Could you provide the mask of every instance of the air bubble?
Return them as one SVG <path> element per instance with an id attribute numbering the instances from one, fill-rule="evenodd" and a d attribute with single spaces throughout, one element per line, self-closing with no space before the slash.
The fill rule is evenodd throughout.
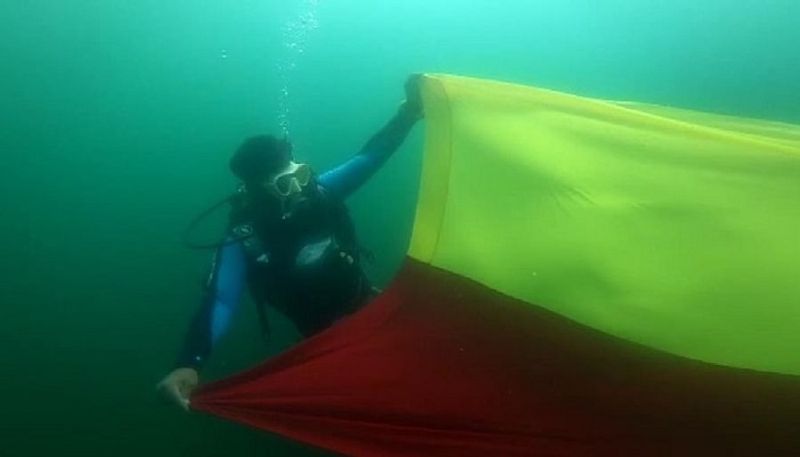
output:
<path id="1" fill-rule="evenodd" d="M 278 106 L 279 110 L 278 119 L 284 134 L 289 135 L 289 94 L 289 85 L 292 79 L 291 75 L 297 67 L 299 57 L 305 53 L 305 48 L 311 33 L 319 27 L 318 12 L 319 0 L 305 0 L 302 4 L 301 10 L 294 19 L 287 21 L 282 28 L 285 54 L 282 60 L 277 66 L 283 86 L 279 93 Z"/>

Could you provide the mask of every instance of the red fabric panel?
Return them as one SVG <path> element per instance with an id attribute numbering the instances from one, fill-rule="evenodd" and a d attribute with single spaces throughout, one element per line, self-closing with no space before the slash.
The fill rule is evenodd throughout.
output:
<path id="1" fill-rule="evenodd" d="M 508 298 L 473 282 L 409 259 L 393 285 L 379 298 L 357 314 L 253 370 L 201 388 L 192 398 L 193 408 L 348 455 L 367 456 L 597 456 L 706 455 L 800 456 L 800 378 L 720 367 L 675 357 L 604 335 L 539 308 Z"/>

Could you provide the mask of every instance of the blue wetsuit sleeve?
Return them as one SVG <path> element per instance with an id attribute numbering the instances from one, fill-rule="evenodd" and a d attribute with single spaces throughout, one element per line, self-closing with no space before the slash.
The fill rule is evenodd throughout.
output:
<path id="1" fill-rule="evenodd" d="M 405 110 L 401 109 L 386 125 L 367 142 L 360 152 L 341 165 L 318 176 L 318 182 L 331 193 L 342 199 L 349 197 L 353 192 L 357 190 L 378 170 L 399 147 L 405 139 L 419 118 Z"/>
<path id="2" fill-rule="evenodd" d="M 240 243 L 233 243 L 219 248 L 214 257 L 210 275 L 206 285 L 203 299 L 200 307 L 194 315 L 186 335 L 182 349 L 176 361 L 176 367 L 191 367 L 199 370 L 210 355 L 214 346 L 229 328 L 234 314 L 239 305 L 244 287 L 246 274 L 246 261 L 243 248 Z"/>

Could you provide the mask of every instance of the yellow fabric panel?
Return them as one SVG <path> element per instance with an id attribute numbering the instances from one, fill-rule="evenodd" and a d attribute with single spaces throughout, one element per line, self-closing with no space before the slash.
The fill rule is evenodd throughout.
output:
<path id="1" fill-rule="evenodd" d="M 800 158 L 800 127 L 635 103 L 615 103 L 529 87 L 444 75 L 427 75 L 423 83 L 427 130 L 421 191 L 409 256 L 477 281 L 500 292 L 546 308 L 602 331 L 675 354 L 726 365 L 800 375 Z"/>

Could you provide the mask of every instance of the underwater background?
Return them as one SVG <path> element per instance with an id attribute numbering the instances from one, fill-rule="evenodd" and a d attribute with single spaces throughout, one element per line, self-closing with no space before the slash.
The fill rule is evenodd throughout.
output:
<path id="1" fill-rule="evenodd" d="M 231 192 L 237 184 L 227 169 L 230 155 L 245 137 L 264 132 L 290 135 L 298 158 L 324 171 L 351 156 L 391 117 L 403 97 L 404 79 L 413 72 L 440 72 L 511 81 L 595 97 L 646 102 L 800 124 L 800 2 L 793 0 L 375 0 L 158 0 L 5 0 L 0 3 L 0 247 L 0 456 L 310 456 L 327 454 L 284 439 L 197 414 L 186 414 L 157 400 L 154 386 L 171 368 L 189 320 L 198 303 L 210 253 L 185 250 L 179 234 L 198 212 Z M 379 174 L 349 202 L 363 243 L 377 255 L 370 275 L 384 285 L 402 261 L 412 223 L 422 148 L 423 122 Z M 216 350 L 204 374 L 205 379 L 220 378 L 285 349 L 299 339 L 289 323 L 273 314 L 274 337 L 262 343 L 253 306 L 244 305 L 231 333 Z M 203 231 L 206 237 L 217 236 L 225 216 L 221 213 Z"/>

